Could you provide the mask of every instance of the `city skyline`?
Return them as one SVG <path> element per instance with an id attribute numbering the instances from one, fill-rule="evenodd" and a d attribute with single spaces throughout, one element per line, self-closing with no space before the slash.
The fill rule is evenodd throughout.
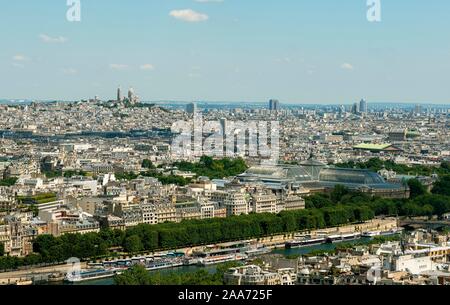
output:
<path id="1" fill-rule="evenodd" d="M 382 21 L 377 23 L 368 22 L 366 1 L 353 1 L 349 3 L 327 3 L 323 1 L 290 1 L 262 3 L 254 1 L 238 2 L 231 0 L 216 1 L 172 0 L 126 5 L 116 1 L 82 2 L 82 22 L 67 22 L 66 17 L 66 1 L 57 2 L 45 0 L 38 3 L 29 3 L 21 0 L 2 5 L 0 24 L 4 29 L 13 24 L 15 30 L 2 34 L 4 46 L 0 52 L 0 66 L 3 72 L 0 78 L 0 99 L 66 100 L 70 101 L 98 97 L 104 100 L 115 99 L 113 88 L 121 83 L 124 90 L 130 86 L 135 88 L 142 101 L 235 101 L 264 102 L 276 97 L 283 104 L 350 104 L 363 98 L 370 103 L 389 102 L 448 104 L 450 100 L 445 90 L 450 51 L 450 43 L 442 38 L 450 24 L 446 12 L 450 4 L 444 1 L 421 3 L 404 0 L 393 2 L 382 1 Z"/>

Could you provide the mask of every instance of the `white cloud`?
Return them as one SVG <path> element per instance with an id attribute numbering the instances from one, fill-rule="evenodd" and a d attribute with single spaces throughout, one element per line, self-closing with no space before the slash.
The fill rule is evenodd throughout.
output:
<path id="1" fill-rule="evenodd" d="M 44 34 L 39 35 L 39 36 L 42 41 L 46 43 L 64 43 L 68 41 L 69 40 L 65 37 L 60 36 L 58 37 L 52 37 L 48 35 Z"/>
<path id="2" fill-rule="evenodd" d="M 140 66 L 140 69 L 143 70 L 154 70 L 154 66 L 151 64 L 144 64 Z"/>
<path id="3" fill-rule="evenodd" d="M 125 64 L 110 64 L 109 67 L 114 70 L 124 70 L 129 68 L 129 66 Z"/>
<path id="4" fill-rule="evenodd" d="M 13 58 L 14 61 L 21 61 L 21 62 L 25 61 L 29 61 L 30 59 L 27 57 L 21 54 L 16 54 L 18 55 L 14 55 Z"/>
<path id="5" fill-rule="evenodd" d="M 77 74 L 78 71 L 76 69 L 72 68 L 66 68 L 61 71 L 65 74 L 71 75 L 76 74 Z"/>
<path id="6" fill-rule="evenodd" d="M 168 14 L 176 19 L 181 20 L 187 22 L 200 22 L 205 21 L 209 19 L 209 16 L 205 14 L 199 13 L 190 9 L 186 9 L 182 10 L 173 10 Z"/>
<path id="7" fill-rule="evenodd" d="M 279 63 L 291 63 L 292 61 L 293 60 L 289 57 L 286 57 L 282 58 L 278 58 L 275 60 Z"/>
<path id="8" fill-rule="evenodd" d="M 342 69 L 349 70 L 354 70 L 354 66 L 352 64 L 348 63 L 343 63 L 341 66 Z"/>

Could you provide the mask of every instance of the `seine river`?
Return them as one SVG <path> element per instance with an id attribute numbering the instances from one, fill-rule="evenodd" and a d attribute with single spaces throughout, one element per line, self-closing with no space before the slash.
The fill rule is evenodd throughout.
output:
<path id="1" fill-rule="evenodd" d="M 291 249 L 279 249 L 272 251 L 273 254 L 292 255 L 305 255 L 314 251 L 319 250 L 333 250 L 336 248 L 336 244 L 325 244 L 311 246 Z M 215 266 L 202 267 L 198 266 L 184 266 L 180 267 L 155 271 L 150 271 L 150 273 L 156 273 L 160 272 L 161 274 L 174 272 L 181 273 L 195 272 L 196 270 L 203 269 L 208 271 L 212 273 L 216 270 Z M 82 282 L 74 284 L 66 283 L 63 285 L 113 285 L 114 283 L 113 278 L 105 278 L 107 279 L 102 279 Z M 345 242 L 349 244 L 362 243 L 368 242 L 372 238 L 361 238 L 361 239 Z"/>

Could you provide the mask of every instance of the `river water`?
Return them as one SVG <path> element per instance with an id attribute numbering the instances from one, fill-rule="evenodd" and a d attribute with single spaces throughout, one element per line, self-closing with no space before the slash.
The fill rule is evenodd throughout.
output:
<path id="1" fill-rule="evenodd" d="M 323 244 L 304 247 L 289 249 L 277 249 L 272 251 L 273 254 L 292 255 L 305 255 L 314 251 L 321 250 L 333 250 L 336 248 L 336 244 L 329 243 Z M 174 272 L 179 273 L 183 273 L 194 272 L 200 269 L 204 269 L 211 273 L 215 272 L 216 268 L 215 266 L 209 266 L 205 267 L 197 266 L 183 266 L 174 268 L 155 271 L 150 271 L 150 273 L 161 273 L 161 274 Z M 114 285 L 114 281 L 113 278 L 105 278 L 107 279 L 102 279 L 87 281 L 82 282 L 74 284 L 66 283 L 63 285 Z M 371 240 L 371 238 L 362 238 L 357 240 L 344 242 L 350 244 L 365 243 Z"/>

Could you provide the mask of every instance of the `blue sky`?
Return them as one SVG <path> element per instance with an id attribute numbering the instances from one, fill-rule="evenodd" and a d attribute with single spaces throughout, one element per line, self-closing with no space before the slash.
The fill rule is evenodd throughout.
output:
<path id="1" fill-rule="evenodd" d="M 450 103 L 450 0 L 382 0 L 382 22 L 372 24 L 366 20 L 366 0 L 131 0 L 81 0 L 81 22 L 67 22 L 66 17 L 66 0 L 2 1 L 0 12 L 1 43 L 0 54 L 0 98 L 62 99 L 73 100 L 98 96 L 104 99 L 112 99 L 119 84 L 125 89 L 132 85 L 143 100 L 265 101 L 274 97 L 285 103 L 350 103 L 363 97 L 370 101 Z"/>

